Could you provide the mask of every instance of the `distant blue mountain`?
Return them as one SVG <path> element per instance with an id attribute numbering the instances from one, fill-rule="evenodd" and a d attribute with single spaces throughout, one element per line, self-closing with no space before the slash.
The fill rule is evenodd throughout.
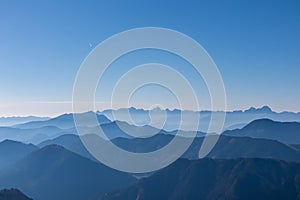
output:
<path id="1" fill-rule="evenodd" d="M 46 121 L 32 122 L 15 126 L 16 127 L 0 127 L 0 141 L 2 140 L 9 139 L 29 143 L 37 144 L 50 139 L 66 134 L 77 134 L 77 129 L 74 127 L 73 114 L 66 114 Z M 298 134 L 300 130 L 300 123 L 294 122 L 278 122 L 268 119 L 258 119 L 241 129 L 235 129 L 231 131 L 225 131 L 223 134 L 231 136 L 242 136 L 258 138 L 262 138 L 276 140 L 288 144 L 300 144 L 300 134 Z M 140 126 L 131 125 L 125 122 L 117 121 L 112 122 L 103 115 L 97 114 L 98 119 L 102 128 L 108 139 L 112 140 L 118 137 L 128 138 L 139 137 L 147 137 L 152 135 L 150 134 L 166 134 L 175 135 L 178 131 L 168 131 L 157 129 L 148 125 Z M 85 127 L 79 127 L 83 134 L 98 134 L 98 127 L 93 127 L 88 125 L 94 125 L 89 122 L 89 117 L 91 113 L 85 113 L 81 116 L 88 116 L 84 122 Z M 265 107 L 261 109 L 256 109 L 252 108 L 242 113 L 253 112 L 257 113 L 258 112 L 264 113 L 272 112 L 269 108 Z M 202 132 L 197 132 L 197 137 L 202 137 L 206 134 Z M 185 135 L 189 135 L 190 131 L 184 131 Z M 146 112 L 143 110 L 139 110 L 136 112 L 141 113 Z M 67 129 L 59 128 L 55 126 L 64 127 Z M 242 115 L 247 116 L 247 113 Z M 237 116 L 237 113 L 233 114 Z"/>
<path id="2" fill-rule="evenodd" d="M 270 158 L 289 161 L 300 162 L 300 152 L 297 148 L 273 140 L 249 138 L 250 137 L 237 137 L 221 136 L 213 149 L 208 155 L 208 157 L 215 158 L 224 158 L 228 159 L 237 158 Z M 132 139 L 128 138 L 117 138 L 112 140 L 113 143 L 123 149 L 131 152 L 140 153 L 152 152 L 161 148 L 169 143 L 173 139 L 173 135 L 160 134 L 149 138 L 143 139 L 136 138 Z M 94 158 L 87 150 L 80 140 L 79 136 L 73 135 L 64 135 L 54 139 L 46 141 L 38 145 L 39 147 L 43 147 L 47 145 L 54 144 L 60 145 L 71 151 L 78 153 L 80 155 L 94 160 Z M 193 142 L 188 150 L 183 154 L 182 158 L 194 159 L 198 159 L 199 151 L 203 141 L 203 137 L 197 137 Z M 83 137 L 88 137 L 94 141 L 100 138 L 95 135 L 86 135 Z M 216 136 L 208 136 L 212 138 Z"/>
<path id="3" fill-rule="evenodd" d="M 131 108 L 124 108 L 117 110 L 105 110 L 102 112 L 97 112 L 107 116 L 112 121 L 116 120 L 125 121 L 131 124 L 142 125 L 150 125 L 154 127 L 159 127 L 154 123 L 151 124 L 151 119 L 155 119 L 159 122 L 161 121 L 165 121 L 165 124 L 163 128 L 167 131 L 177 130 L 181 121 L 182 125 L 181 130 L 188 131 L 193 124 L 198 123 L 194 121 L 181 119 L 181 114 L 184 114 L 185 116 L 194 115 L 192 116 L 198 115 L 199 119 L 199 131 L 207 132 L 209 124 L 210 123 L 212 114 L 225 114 L 221 111 L 200 111 L 196 112 L 190 111 L 182 111 L 177 109 L 173 110 L 165 109 L 167 110 L 162 110 L 156 109 L 154 113 L 153 110 L 147 110 Z M 235 111 L 226 112 L 226 117 L 223 131 L 224 130 L 229 130 L 237 128 L 241 128 L 252 121 L 258 119 L 264 118 L 268 118 L 277 121 L 286 122 L 291 121 L 295 121 L 300 122 L 300 113 L 287 112 L 283 112 L 279 113 L 272 111 L 268 106 L 264 106 L 261 108 L 256 108 L 252 107 L 247 110 L 243 111 L 239 110 Z"/>
<path id="4" fill-rule="evenodd" d="M 57 127 L 61 129 L 69 129 L 75 127 L 74 121 L 73 114 L 64 114 L 57 117 L 44 121 L 37 121 L 20 124 L 13 126 L 16 128 L 28 129 L 39 128 L 47 126 L 53 126 Z M 85 119 L 85 126 L 89 126 L 90 124 L 91 118 L 95 116 L 93 115 L 96 113 L 90 112 L 85 112 L 87 113 L 75 114 L 82 117 L 82 119 Z M 103 115 L 99 114 L 98 114 L 97 117 L 99 123 L 102 124 L 112 122 Z"/>
<path id="5" fill-rule="evenodd" d="M 68 200 L 66 199 L 79 200 L 90 199 L 95 196 L 113 190 L 123 188 L 132 184 L 137 180 L 132 176 L 112 169 L 71 152 L 60 146 L 56 145 L 51 145 L 35 151 L 11 166 L 4 169 L 0 170 L 0 188 L 18 188 L 34 199 L 51 200 Z"/>
<path id="6" fill-rule="evenodd" d="M 73 114 L 64 114 L 54 118 L 50 119 L 41 121 L 35 121 L 29 122 L 22 124 L 15 125 L 11 127 L 0 127 L 0 141 L 7 139 L 18 141 L 26 143 L 30 143 L 37 144 L 43 141 L 57 137 L 61 135 L 68 134 L 77 134 L 77 130 L 76 130 L 74 121 Z M 94 133 L 96 129 L 95 127 L 90 127 L 91 123 L 91 117 L 94 117 L 94 113 L 90 112 L 86 112 L 88 113 L 75 114 L 82 117 L 84 126 L 86 127 L 82 127 L 86 133 Z M 111 123 L 112 122 L 103 115 L 96 115 L 100 125 L 101 124 Z M 109 128 L 109 124 L 107 127 Z"/>
<path id="7" fill-rule="evenodd" d="M 300 123 L 296 122 L 278 122 L 268 119 L 259 119 L 253 121 L 241 129 L 237 129 L 229 131 L 225 131 L 223 134 L 225 135 L 243 137 L 262 138 L 275 140 L 288 144 L 300 144 Z"/>
<path id="8" fill-rule="evenodd" d="M 201 111 L 197 112 L 184 110 L 182 111 L 177 109 L 171 110 L 167 109 L 162 111 L 158 108 L 152 110 L 148 110 L 132 108 L 124 108 L 117 110 L 105 110 L 101 112 L 96 112 L 99 123 L 102 124 L 108 123 L 112 121 L 122 121 L 133 125 L 140 126 L 148 125 L 156 128 L 163 129 L 167 131 L 181 130 L 190 131 L 192 126 L 198 123 L 198 121 L 191 121 L 192 117 L 187 117 L 186 120 L 181 118 L 181 113 L 185 116 L 199 116 L 199 124 L 198 131 L 207 132 L 211 119 L 212 114 L 226 114 L 226 116 L 223 130 L 232 130 L 237 128 L 241 128 L 252 121 L 257 119 L 266 118 L 276 121 L 285 122 L 293 121 L 300 122 L 300 113 L 286 112 L 277 113 L 273 111 L 268 106 L 264 106 L 261 108 L 256 108 L 252 107 L 244 111 L 239 110 L 227 112 L 225 113 L 221 111 Z M 29 122 L 13 126 L 17 128 L 27 129 L 38 128 L 46 126 L 55 126 L 61 129 L 70 129 L 74 128 L 74 123 L 73 114 L 64 114 L 48 120 Z M 95 114 L 92 112 L 81 113 L 76 115 L 81 116 L 85 116 L 86 121 L 84 122 L 85 126 L 94 126 L 94 124 L 90 124 L 90 117 Z M 163 127 L 160 125 L 164 124 Z"/>
<path id="9" fill-rule="evenodd" d="M 30 122 L 37 121 L 44 121 L 50 119 L 49 117 L 41 117 L 31 116 L 28 116 L 24 117 L 0 117 L 0 126 L 12 126 L 18 124 Z"/>
<path id="10" fill-rule="evenodd" d="M 60 135 L 70 133 L 69 131 L 63 130 L 54 126 L 46 126 L 44 127 L 36 128 L 24 129 L 9 127 L 0 127 L 0 141 L 2 141 L 8 139 L 22 142 L 27 143 L 31 143 L 36 144 L 48 139 L 54 138 Z"/>
<path id="11" fill-rule="evenodd" d="M 64 115 L 57 118 L 46 121 L 40 122 L 35 122 L 24 124 L 19 125 L 12 127 L 0 127 L 0 141 L 7 139 L 18 141 L 26 143 L 30 143 L 37 144 L 47 140 L 52 139 L 59 136 L 67 134 L 77 134 L 77 130 L 74 126 L 74 121 L 72 121 L 72 115 Z M 105 134 L 108 139 L 113 139 L 119 137 L 129 138 L 134 137 L 146 137 L 152 134 L 160 133 L 164 133 L 165 131 L 154 128 L 150 126 L 138 126 L 130 125 L 125 122 L 116 121 L 112 122 L 102 115 L 98 115 L 98 119 L 101 121 L 100 125 Z M 97 134 L 100 128 L 96 126 L 95 127 L 87 126 L 92 124 L 86 119 L 87 123 L 83 123 L 84 127 L 79 127 L 81 131 L 80 134 Z M 68 129 L 62 129 L 55 126 L 54 125 L 67 128 Z M 61 126 L 65 122 L 67 123 Z M 39 124 L 37 127 L 35 124 Z M 37 128 L 32 128 L 36 126 Z"/>

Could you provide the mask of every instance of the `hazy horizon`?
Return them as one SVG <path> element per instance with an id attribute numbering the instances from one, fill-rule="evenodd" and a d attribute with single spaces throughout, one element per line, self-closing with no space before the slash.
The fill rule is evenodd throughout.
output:
<path id="1" fill-rule="evenodd" d="M 71 111 L 56 113 L 58 114 L 48 115 L 36 115 L 32 114 L 26 115 L 0 115 L 0 118 L 19 117 L 48 117 L 50 118 L 57 117 L 64 114 L 74 114 L 74 113 L 71 109 Z M 270 106 L 266 105 L 262 105 L 262 106 L 255 107 L 253 106 L 243 109 L 226 110 L 225 112 L 228 112 L 240 111 L 244 112 L 252 108 L 259 110 L 260 109 L 264 107 L 268 107 L 269 108 L 274 112 L 276 113 L 289 112 L 297 114 L 300 113 L 300 112 L 291 111 L 287 110 L 277 111 L 272 109 Z M 143 110 L 147 111 L 155 109 L 160 107 L 158 107 L 149 109 L 150 108 L 136 107 L 135 107 L 131 106 L 133 107 L 128 107 L 112 108 L 108 108 L 92 110 L 83 112 L 79 112 L 79 113 L 92 112 L 101 112 L 109 110 L 116 110 L 133 108 L 139 110 Z M 159 108 L 162 110 L 168 110 L 172 111 L 176 110 L 187 111 L 200 112 L 205 111 L 220 112 L 224 112 L 223 110 L 208 110 L 204 109 L 198 110 L 192 110 L 176 108 Z"/>

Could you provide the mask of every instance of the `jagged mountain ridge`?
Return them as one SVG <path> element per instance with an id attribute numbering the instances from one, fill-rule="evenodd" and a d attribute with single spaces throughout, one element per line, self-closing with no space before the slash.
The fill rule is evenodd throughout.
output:
<path id="1" fill-rule="evenodd" d="M 276 200 L 295 199 L 300 199 L 300 164 L 288 163 L 281 161 L 276 161 L 268 159 L 249 159 L 221 160 L 215 160 L 206 158 L 201 160 L 191 161 L 181 159 L 151 176 L 140 180 L 134 185 L 126 189 L 106 194 L 96 199 L 101 200 L 129 200 L 133 199 L 146 200 L 150 200 L 154 199 L 159 200 L 178 200 L 183 199 L 196 200 L 201 199 L 205 200 L 216 199 L 241 199 L 245 200 L 260 199 L 272 199 Z"/>

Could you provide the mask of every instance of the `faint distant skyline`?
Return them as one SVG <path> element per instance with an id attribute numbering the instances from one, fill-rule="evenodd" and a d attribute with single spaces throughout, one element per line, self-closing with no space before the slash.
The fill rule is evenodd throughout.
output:
<path id="1" fill-rule="evenodd" d="M 73 84 L 78 69 L 81 63 L 92 49 L 103 40 L 119 32 L 138 27 L 153 26 L 169 28 L 179 31 L 193 38 L 203 46 L 215 61 L 222 75 L 226 90 L 227 98 L 227 110 L 247 109 L 252 106 L 257 107 L 268 105 L 275 111 L 300 111 L 300 83 L 299 79 L 300 69 L 300 1 L 279 1 L 192 1 L 188 2 L 180 1 L 125 1 L 77 1 L 43 2 L 33 1 L 0 1 L 0 89 L 1 93 L 0 104 L 0 116 L 27 115 L 52 116 L 72 111 L 71 106 Z M 130 66 L 157 59 L 156 52 L 147 52 L 147 57 L 142 57 L 138 54 L 114 64 L 123 66 L 122 70 L 108 72 L 107 87 L 109 91 L 111 81 L 118 78 L 122 71 Z M 158 60 L 163 61 L 180 69 L 181 63 L 167 55 L 164 59 L 159 55 Z M 99 109 L 109 108 L 109 102 L 107 96 L 98 95 L 96 100 L 100 102 Z M 148 107 L 148 98 L 142 99 L 137 97 L 134 106 L 139 107 Z M 203 109 L 209 108 L 209 102 L 203 101 Z M 187 76 L 193 77 L 192 72 L 187 72 Z M 170 108 L 175 106 L 170 104 Z"/>

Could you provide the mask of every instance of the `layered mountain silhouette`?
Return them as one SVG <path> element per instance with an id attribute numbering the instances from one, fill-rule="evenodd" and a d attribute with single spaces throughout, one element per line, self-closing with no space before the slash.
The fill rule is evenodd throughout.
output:
<path id="1" fill-rule="evenodd" d="M 66 114 L 59 116 L 59 117 L 44 121 L 36 121 L 18 125 L 11 127 L 0 127 L 0 141 L 7 139 L 18 141 L 25 143 L 29 143 L 38 144 L 46 140 L 52 139 L 59 136 L 67 134 L 76 134 L 78 133 L 77 129 L 80 129 L 80 134 L 94 134 L 99 132 L 99 127 L 93 123 L 88 121 L 93 117 L 95 113 L 89 112 L 88 113 L 78 114 L 83 120 L 83 126 L 78 126 L 76 130 L 75 126 L 73 116 L 72 114 Z M 99 122 L 99 124 L 106 135 L 107 139 L 113 139 L 119 137 L 129 138 L 136 137 L 147 137 L 151 134 L 160 132 L 162 133 L 166 132 L 164 130 L 160 130 L 150 126 L 137 126 L 131 125 L 125 122 L 117 121 L 112 122 L 103 115 L 96 115 Z"/>
<path id="2" fill-rule="evenodd" d="M 243 128 L 241 129 L 237 129 L 230 131 L 225 131 L 224 134 L 227 135 L 232 136 L 245 137 L 262 138 L 275 140 L 288 144 L 300 144 L 300 123 L 294 122 L 278 122 L 268 119 L 260 119 L 252 122 L 247 125 Z"/>
<path id="3" fill-rule="evenodd" d="M 192 161 L 181 159 L 151 176 L 140 180 L 134 185 L 126 189 L 103 195 L 103 196 L 96 199 L 107 200 L 129 200 L 133 199 L 146 200 L 164 200 L 166 199 L 173 200 L 190 199 L 188 200 L 208 199 L 244 199 L 242 200 L 265 199 L 281 200 L 290 199 L 300 199 L 300 164 L 289 163 L 267 159 L 249 159 L 217 160 L 205 158 L 200 160 Z"/>
<path id="4" fill-rule="evenodd" d="M 281 160 L 300 162 L 300 151 L 290 146 L 276 141 L 263 139 L 257 139 L 246 137 L 235 137 L 221 136 L 211 152 L 206 156 L 216 158 L 271 158 Z M 112 141 L 122 148 L 129 151 L 136 152 L 150 152 L 158 149 L 164 146 L 170 142 L 173 138 L 173 136 L 167 135 L 159 135 L 153 138 L 141 139 L 136 139 L 128 140 L 130 139 L 119 138 Z M 192 144 L 188 149 L 183 155 L 182 157 L 190 159 L 197 159 L 199 158 L 198 154 L 204 138 L 195 138 Z M 211 137 L 217 137 L 215 136 L 208 136 Z"/>
<path id="5" fill-rule="evenodd" d="M 47 140 L 39 144 L 38 143 L 38 147 L 42 148 L 46 146 L 54 144 L 62 146 L 67 149 L 80 155 L 84 157 L 88 158 L 92 160 L 96 160 L 95 159 L 88 151 L 84 146 L 82 142 L 79 137 L 79 136 L 72 134 L 66 134 L 50 140 Z M 87 135 L 84 137 L 93 136 L 91 135 Z M 97 137 L 95 134 L 94 137 Z"/>
<path id="6" fill-rule="evenodd" d="M 73 114 L 71 113 L 69 114 L 64 114 L 54 118 L 48 120 L 42 121 L 35 121 L 29 122 L 22 124 L 15 125 L 14 127 L 18 128 L 27 129 L 39 128 L 49 126 L 53 126 L 57 127 L 61 129 L 69 129 L 75 127 L 74 118 Z M 80 119 L 84 119 L 85 121 L 85 126 L 89 127 L 91 119 L 92 118 L 95 116 L 95 113 L 91 112 L 88 112 L 84 113 L 76 114 Z M 96 116 L 99 123 L 102 124 L 112 122 L 104 116 L 105 115 L 97 114 Z"/>
<path id="7" fill-rule="evenodd" d="M 300 162 L 300 151 L 293 146 L 287 145 L 274 140 L 258 139 L 247 137 L 232 137 L 224 135 L 220 137 L 216 145 L 208 155 L 208 157 L 217 158 L 238 158 L 242 157 L 247 158 L 271 158 L 281 160 Z M 149 138 L 136 138 L 132 139 L 126 138 L 117 138 L 111 141 L 121 148 L 131 152 L 140 153 L 152 152 L 161 148 L 168 144 L 173 139 L 173 135 L 160 134 Z M 54 139 L 46 141 L 38 145 L 40 147 L 51 144 L 57 144 L 62 146 L 87 158 L 94 159 L 92 155 L 87 150 L 82 143 L 79 137 L 75 135 L 64 135 Z M 203 137 L 196 137 L 190 147 L 183 155 L 184 158 L 193 159 L 198 159 L 199 151 L 203 141 Z M 87 135 L 83 137 L 93 137 L 92 141 L 97 139 L 97 135 Z M 212 138 L 216 136 L 208 136 Z"/>
<path id="8" fill-rule="evenodd" d="M 26 157 L 22 159 L 15 164 L 0 171 L 0 188 L 19 188 L 27 194 L 35 199 L 52 200 L 67 200 L 65 199 L 79 200 L 88 199 L 96 195 L 107 192 L 113 189 L 120 188 L 128 186 L 136 181 L 132 176 L 112 169 L 71 152 L 60 146 L 56 145 L 50 145 L 30 154 Z"/>
<path id="9" fill-rule="evenodd" d="M 0 190 L 0 200 L 33 200 L 22 193 L 22 192 L 17 189 L 2 189 L 4 190 Z"/>
<path id="10" fill-rule="evenodd" d="M 247 110 L 239 110 L 227 112 L 215 111 L 184 111 L 176 109 L 172 110 L 167 109 L 165 110 L 156 109 L 152 110 L 148 110 L 132 108 L 124 108 L 117 110 L 105 110 L 101 112 L 96 112 L 98 120 L 100 124 L 107 123 L 111 121 L 123 121 L 135 125 L 141 126 L 149 124 L 154 127 L 159 128 L 156 123 L 152 123 L 153 118 L 157 121 L 165 121 L 163 129 L 167 131 L 171 131 L 179 129 L 179 125 L 181 122 L 181 130 L 189 131 L 192 124 L 198 123 L 197 121 L 185 120 L 182 121 L 181 116 L 183 114 L 187 116 L 199 116 L 199 131 L 207 132 L 212 114 L 218 115 L 219 114 L 226 114 L 224 130 L 230 130 L 238 128 L 241 128 L 252 121 L 257 119 L 266 118 L 276 121 L 286 122 L 291 121 L 300 122 L 300 113 L 286 112 L 277 113 L 273 111 L 267 105 L 260 108 L 254 108 L 252 107 Z M 47 126 L 54 126 L 63 129 L 70 129 L 74 127 L 74 119 L 73 114 L 65 114 L 51 119 L 35 117 L 22 118 L 17 125 L 17 121 L 13 123 L 3 123 L 2 126 L 13 126 L 17 128 L 28 129 L 39 128 Z M 89 126 L 90 119 L 96 113 L 91 112 L 87 112 L 75 115 L 86 117 L 85 125 Z M 11 118 L 0 118 L 0 126 L 1 124 L 1 120 L 7 120 Z"/>
<path id="11" fill-rule="evenodd" d="M 23 123 L 31 122 L 36 121 L 42 121 L 50 119 L 49 117 L 41 117 L 31 116 L 28 116 L 24 117 L 0 117 L 0 126 L 11 126 Z"/>
<path id="12" fill-rule="evenodd" d="M 77 133 L 73 131 L 71 132 L 67 130 L 63 130 L 54 126 L 43 126 L 45 127 L 36 128 L 24 129 L 9 127 L 0 127 L 0 141 L 3 140 L 8 139 L 22 142 L 27 143 L 31 143 L 36 144 L 41 142 L 45 140 L 46 139 L 54 138 L 60 135 L 66 134 L 68 133 Z"/>
<path id="13" fill-rule="evenodd" d="M 251 109 L 244 111 L 236 111 L 226 113 L 227 129 L 233 129 L 235 130 L 225 132 L 226 135 L 235 136 L 245 136 L 257 138 L 274 139 L 289 144 L 300 144 L 300 138 L 299 134 L 296 134 L 299 130 L 300 123 L 294 122 L 277 122 L 269 119 L 277 118 L 272 115 L 279 116 L 285 115 L 287 117 L 281 121 L 285 121 L 291 118 L 297 120 L 299 114 L 299 122 L 300 120 L 300 114 L 296 113 L 276 113 L 271 111 L 269 107 L 264 107 L 260 109 L 251 108 Z M 55 118 L 43 121 L 37 121 L 16 125 L 12 127 L 0 127 L 0 140 L 9 139 L 29 143 L 37 144 L 43 141 L 57 137 L 66 134 L 78 134 L 75 126 L 73 114 L 65 114 Z M 176 134 L 176 131 L 168 131 L 157 129 L 153 127 L 145 125 L 138 126 L 129 124 L 125 121 L 115 121 L 111 122 L 104 114 L 109 115 L 109 111 L 104 111 L 100 114 L 98 111 L 97 117 L 100 125 L 107 135 L 108 139 L 113 139 L 119 137 L 131 138 L 132 137 L 147 137 L 154 133 L 159 133 Z M 88 113 L 75 114 L 83 119 L 82 126 L 77 127 L 81 129 L 84 134 L 92 134 L 98 132 L 98 128 L 91 120 L 96 114 L 92 112 L 86 112 Z M 168 110 L 164 111 L 161 110 L 154 113 L 166 112 L 170 114 L 169 121 L 173 124 L 180 124 L 176 119 L 180 120 L 180 112 L 187 112 L 193 115 L 197 115 L 197 112 L 173 110 L 173 111 Z M 201 111 L 200 118 L 202 126 L 208 126 L 211 115 L 214 112 L 206 111 Z M 141 115 L 141 119 L 148 118 L 150 117 L 149 112 L 151 111 L 139 110 L 131 108 L 130 112 L 139 116 Z M 197 132 L 198 137 L 206 135 L 202 132 Z M 116 112 L 126 113 L 126 109 L 122 109 Z M 268 119 L 255 119 L 261 117 L 271 117 Z M 228 123 L 232 118 L 235 123 Z M 164 128 L 169 129 L 167 124 Z M 244 124 L 249 121 L 248 125 Z M 192 124 L 196 122 L 188 122 Z M 254 112 L 255 117 L 252 116 Z M 236 129 L 242 127 L 240 130 Z"/>
<path id="14" fill-rule="evenodd" d="M 34 199 L 51 200 L 55 199 L 60 200 L 70 199 L 74 200 L 103 199 L 226 199 L 300 199 L 299 183 L 300 177 L 299 168 L 300 158 L 300 122 L 280 122 L 269 119 L 259 119 L 251 120 L 249 124 L 243 125 L 248 120 L 264 116 L 274 118 L 297 119 L 299 113 L 275 113 L 268 106 L 258 109 L 254 108 L 244 111 L 228 112 L 229 116 L 226 123 L 239 128 L 226 131 L 220 136 L 218 141 L 206 158 L 199 160 L 198 154 L 206 133 L 199 131 L 191 145 L 178 161 L 152 175 L 146 174 L 147 178 L 143 178 L 138 181 L 132 175 L 114 170 L 105 166 L 95 159 L 85 147 L 81 140 L 89 141 L 108 140 L 123 149 L 131 152 L 142 153 L 155 151 L 167 145 L 178 131 L 171 131 L 161 130 L 151 126 L 143 125 L 142 117 L 137 126 L 124 121 L 109 121 L 109 111 L 97 112 L 96 118 L 107 136 L 103 139 L 97 135 L 98 129 L 92 121 L 95 113 L 91 112 L 76 114 L 75 117 L 83 117 L 78 129 L 84 134 L 81 139 L 78 137 L 73 114 L 65 114 L 52 119 L 30 122 L 9 127 L 0 127 L 0 188 L 17 188 Z M 193 115 L 200 113 L 190 111 L 166 110 L 170 115 L 167 127 L 176 121 L 181 112 L 188 112 Z M 153 113 L 140 109 L 132 109 L 128 110 L 135 115 L 136 119 Z M 213 112 L 209 111 L 201 111 L 201 119 L 207 120 Z M 191 135 L 191 131 L 180 131 L 185 137 L 180 137 L 179 140 L 185 140 Z M 110 156 L 110 151 L 99 146 L 99 150 Z M 162 110 L 156 109 L 154 113 L 159 114 Z M 211 133 L 206 137 L 218 137 Z M 228 122 L 234 119 L 240 119 L 232 123 Z M 120 109 L 125 113 L 128 109 Z M 143 177 L 139 175 L 135 177 Z"/>
<path id="15" fill-rule="evenodd" d="M 295 121 L 300 122 L 300 113 L 287 112 L 283 112 L 279 113 L 275 112 L 268 106 L 264 106 L 260 108 L 256 108 L 252 107 L 244 111 L 240 110 L 230 111 L 226 112 L 220 111 L 194 111 L 180 110 L 176 109 L 172 110 L 167 109 L 165 110 L 155 109 L 155 113 L 153 110 L 148 110 L 132 108 L 124 108 L 116 110 L 106 110 L 97 113 L 106 115 L 109 119 L 114 120 L 126 121 L 126 122 L 140 125 L 151 124 L 151 119 L 155 118 L 158 120 L 165 121 L 164 128 L 166 131 L 170 131 L 179 129 L 179 125 L 181 122 L 181 130 L 189 131 L 191 126 L 196 123 L 198 123 L 198 121 L 184 120 L 181 119 L 181 115 L 190 116 L 197 116 L 198 114 L 199 119 L 199 131 L 207 132 L 209 124 L 211 120 L 211 116 L 214 115 L 226 114 L 224 125 L 224 130 L 230 130 L 242 127 L 254 120 L 263 118 L 267 118 L 271 119 L 275 121 L 283 121 L 281 122 Z M 156 127 L 156 124 L 152 124 L 152 126 Z M 131 116 L 129 118 L 128 112 Z"/>
<path id="16" fill-rule="evenodd" d="M 102 124 L 100 125 L 104 133 L 108 139 L 114 139 L 119 137 L 126 138 L 143 137 L 147 137 L 152 134 L 155 133 L 165 133 L 165 131 L 164 130 L 160 130 L 150 126 L 137 126 L 131 125 L 125 122 L 118 121 L 114 121 L 114 122 Z M 94 131 L 86 131 L 86 133 L 97 133 L 97 127 L 95 128 L 94 126 Z"/>

